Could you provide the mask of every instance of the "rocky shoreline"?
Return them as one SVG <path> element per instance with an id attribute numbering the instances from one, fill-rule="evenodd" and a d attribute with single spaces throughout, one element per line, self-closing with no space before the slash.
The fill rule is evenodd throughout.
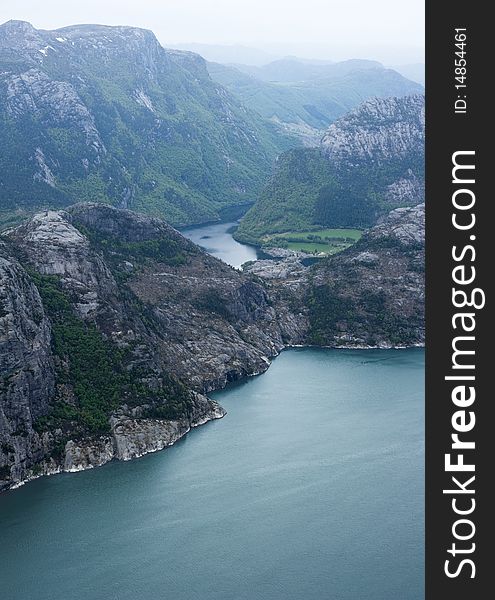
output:
<path id="1" fill-rule="evenodd" d="M 75 473 L 99 467 L 113 460 L 129 461 L 170 447 L 192 430 L 213 420 L 221 419 L 226 415 L 226 411 L 216 402 L 209 400 L 213 407 L 198 417 L 196 421 L 189 422 L 185 420 L 177 421 L 150 419 L 131 419 L 123 417 L 113 419 L 111 435 L 101 436 L 97 439 L 77 442 L 69 440 L 64 449 L 63 462 L 52 459 L 43 462 L 30 472 L 26 473 L 22 479 L 13 483 L 9 489 L 16 489 L 31 481 L 43 476 L 48 476 L 63 473 Z"/>
<path id="2" fill-rule="evenodd" d="M 113 417 L 111 435 L 92 440 L 75 442 L 71 440 L 67 442 L 64 453 L 64 459 L 61 463 L 52 459 L 43 463 L 22 479 L 13 483 L 8 489 L 14 490 L 40 477 L 68 473 L 76 473 L 102 466 L 114 460 L 128 461 L 161 451 L 173 445 L 195 428 L 224 417 L 228 414 L 221 405 L 209 399 L 213 407 L 193 422 L 150 419 L 133 419 L 122 417 Z M 318 346 L 310 344 L 295 344 L 286 346 L 272 358 L 276 358 L 282 351 L 298 348 L 313 348 L 347 350 L 373 350 L 408 349 L 414 347 L 423 348 L 425 344 L 414 344 L 410 346 L 395 346 L 391 345 L 371 346 L 362 345 L 348 346 Z M 265 370 L 248 374 L 244 377 L 253 377 L 264 374 L 271 364 L 270 360 Z M 223 386 L 209 391 L 217 391 L 226 387 Z"/>
<path id="3" fill-rule="evenodd" d="M 192 428 L 225 415 L 221 407 L 206 396 L 209 392 L 223 388 L 230 382 L 265 372 L 274 357 L 286 348 L 310 346 L 359 349 L 416 346 L 424 342 L 423 308 L 424 208 L 399 209 L 344 253 L 307 267 L 292 253 L 250 265 L 241 273 L 199 249 L 163 221 L 98 204 L 80 204 L 63 211 L 44 211 L 22 225 L 4 233 L 0 248 L 0 491 L 45 474 L 85 470 L 115 459 L 128 460 L 170 446 Z"/>

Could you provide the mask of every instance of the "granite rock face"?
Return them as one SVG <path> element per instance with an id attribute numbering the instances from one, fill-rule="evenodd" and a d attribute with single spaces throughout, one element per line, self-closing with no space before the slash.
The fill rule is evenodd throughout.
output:
<path id="1" fill-rule="evenodd" d="M 263 281 L 243 274 L 206 254 L 161 220 L 102 205 L 86 204 L 71 207 L 65 211 L 42 211 L 20 226 L 5 233 L 2 245 L 1 313 L 2 392 L 0 400 L 1 485 L 4 489 L 40 474 L 98 466 L 114 458 L 127 459 L 166 447 L 196 426 L 224 415 L 223 409 L 203 394 L 236 379 L 267 370 L 270 359 L 289 343 L 301 343 L 308 323 L 304 314 L 291 311 L 286 303 L 277 301 Z M 61 422 L 52 420 L 60 411 L 61 402 L 65 411 L 79 408 L 78 383 L 70 380 L 70 368 L 76 357 L 61 348 L 60 331 L 63 324 L 50 296 L 43 301 L 53 311 L 48 315 L 36 285 L 60 285 L 60 292 L 69 302 L 71 315 L 82 332 L 93 331 L 122 355 L 133 385 L 121 388 L 122 397 L 108 414 L 108 432 L 91 431 L 74 416 Z M 169 377 L 178 382 L 170 387 Z"/>
<path id="2" fill-rule="evenodd" d="M 210 78 L 204 61 L 199 55 L 163 48 L 151 31 L 130 27 L 113 27 L 94 25 L 76 25 L 51 31 L 38 29 L 23 21 L 10 21 L 0 25 L 0 201 L 4 210 L 33 212 L 42 208 L 61 208 L 80 200 L 89 199 L 160 215 L 177 224 L 188 224 L 218 219 L 222 209 L 245 204 L 257 193 L 277 154 L 288 146 L 290 140 Z"/>
<path id="3" fill-rule="evenodd" d="M 0 490 L 2 486 L 1 481 L 21 478 L 25 470 L 42 459 L 51 442 L 51 434 L 44 436 L 33 430 L 33 422 L 48 412 L 55 389 L 55 370 L 51 347 L 51 325 L 46 315 L 37 289 L 6 245 L 0 242 Z"/>
<path id="4" fill-rule="evenodd" d="M 411 95 L 399 98 L 371 99 L 347 114 L 330 126 L 321 140 L 320 147 L 323 154 L 343 181 L 350 179 L 349 189 L 352 189 L 352 178 L 377 179 L 374 192 L 380 196 L 380 205 L 376 207 L 374 221 L 386 215 L 388 211 L 394 208 L 411 206 L 425 202 L 424 186 L 425 108 L 424 95 Z M 362 186 L 362 193 L 366 193 L 366 187 Z"/>
<path id="5" fill-rule="evenodd" d="M 311 307 L 309 336 L 315 343 L 341 347 L 383 347 L 424 345 L 424 315 L 425 205 L 421 204 L 413 207 L 395 209 L 380 223 L 364 234 L 360 241 L 342 253 L 320 262 L 313 270 L 308 302 Z"/>
<path id="6" fill-rule="evenodd" d="M 331 125 L 323 136 L 320 145 L 324 153 L 334 165 L 353 166 L 361 163 L 372 162 L 376 165 L 406 157 L 424 147 L 425 139 L 425 108 L 423 95 L 412 95 L 399 98 L 376 98 L 369 100 L 347 114 Z"/>
<path id="7" fill-rule="evenodd" d="M 124 210 L 91 203 L 74 205 L 63 211 L 43 211 L 19 227 L 5 232 L 0 247 L 0 375 L 0 489 L 6 489 L 40 475 L 95 467 L 113 459 L 127 460 L 168 447 L 194 427 L 223 416 L 226 412 L 205 394 L 239 378 L 265 372 L 272 358 L 287 346 L 313 344 L 340 347 L 385 347 L 424 343 L 423 305 L 424 205 L 394 210 L 345 252 L 308 265 L 300 253 L 273 249 L 271 258 L 255 262 L 241 272 L 208 255 L 165 222 Z M 102 399 L 76 353 L 101 356 L 95 370 L 103 369 L 115 384 Z"/>

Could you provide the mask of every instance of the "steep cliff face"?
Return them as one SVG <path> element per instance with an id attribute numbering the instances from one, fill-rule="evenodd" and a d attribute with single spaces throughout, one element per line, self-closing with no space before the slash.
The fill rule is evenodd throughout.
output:
<path id="1" fill-rule="evenodd" d="M 425 205 L 421 204 L 413 207 L 395 209 L 378 225 L 368 230 L 358 242 L 345 251 L 307 266 L 307 255 L 289 250 L 272 249 L 272 258 L 246 265 L 245 270 L 271 282 L 271 287 L 291 291 L 295 300 L 308 318 L 308 327 L 304 343 L 335 347 L 386 347 L 424 345 L 424 313 Z"/>
<path id="2" fill-rule="evenodd" d="M 89 204 L 72 206 L 65 211 L 44 211 L 5 235 L 2 250 L 2 346 L 2 392 L 0 399 L 1 487 L 7 487 L 39 474 L 97 466 L 113 458 L 127 459 L 168 446 L 194 426 L 224 415 L 223 409 L 203 394 L 237 378 L 266 370 L 270 359 L 289 343 L 301 343 L 308 323 L 305 316 L 294 312 L 261 282 L 238 272 L 203 252 L 163 221 L 102 205 Z"/>
<path id="3" fill-rule="evenodd" d="M 230 381 L 267 370 L 271 358 L 289 345 L 304 344 L 356 347 L 422 344 L 424 337 L 423 313 L 424 205 L 393 211 L 349 250 L 308 267 L 300 254 L 282 251 L 239 272 L 202 251 L 165 222 L 128 211 L 93 203 L 75 205 L 63 211 L 43 211 L 22 225 L 5 233 L 0 248 L 0 490 L 39 475 L 95 467 L 115 458 L 125 460 L 169 446 L 195 426 L 224 415 L 223 409 L 205 395 Z"/>
<path id="4" fill-rule="evenodd" d="M 424 238 L 425 234 L 424 215 L 424 203 L 410 208 L 400 208 L 393 211 L 378 225 L 371 229 L 353 246 L 346 251 L 322 262 L 312 270 L 307 299 L 310 320 L 309 339 L 318 344 L 349 347 L 364 346 L 378 346 L 382 347 L 420 345 L 424 344 Z"/>
<path id="5" fill-rule="evenodd" d="M 51 347 L 51 324 L 45 312 L 37 289 L 17 260 L 11 255 L 6 245 L 0 242 L 0 490 L 2 481 L 21 478 L 24 470 L 42 459 L 50 441 L 33 429 L 34 421 L 48 412 L 55 389 L 55 367 Z"/>
<path id="6" fill-rule="evenodd" d="M 424 201 L 424 97 L 416 95 L 397 98 L 371 99 L 341 118 L 328 128 L 317 148 L 295 149 L 281 155 L 277 162 L 273 176 L 256 203 L 244 217 L 235 236 L 242 241 L 259 242 L 269 233 L 304 230 L 319 225 L 323 227 L 370 227 L 394 208 L 415 205 Z"/>
<path id="7" fill-rule="evenodd" d="M 83 25 L 52 31 L 35 30 L 28 22 L 11 21 L 0 26 L 0 203 L 3 210 L 63 207 L 77 200 L 91 199 L 164 216 L 171 222 L 184 224 L 215 219 L 223 208 L 250 202 L 269 172 L 272 161 L 282 148 L 287 148 L 288 140 L 256 114 L 248 110 L 220 85 L 212 81 L 202 58 L 191 53 L 163 49 L 152 32 L 136 28 Z"/>

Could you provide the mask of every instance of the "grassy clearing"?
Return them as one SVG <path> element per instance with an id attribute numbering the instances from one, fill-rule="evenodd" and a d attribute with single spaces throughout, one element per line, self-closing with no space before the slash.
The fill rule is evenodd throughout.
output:
<path id="1" fill-rule="evenodd" d="M 268 247 L 281 247 L 304 252 L 311 254 L 334 254 L 347 248 L 359 240 L 362 235 L 362 231 L 357 229 L 333 229 L 328 228 L 324 229 L 298 232 L 287 232 L 263 237 L 263 246 Z"/>

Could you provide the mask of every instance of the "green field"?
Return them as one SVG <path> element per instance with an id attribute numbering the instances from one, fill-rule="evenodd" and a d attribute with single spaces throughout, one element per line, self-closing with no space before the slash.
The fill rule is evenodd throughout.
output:
<path id="1" fill-rule="evenodd" d="M 304 252 L 311 254 L 334 254 L 347 248 L 359 240 L 362 235 L 362 231 L 357 229 L 329 229 L 325 229 L 297 232 L 290 232 L 270 235 L 263 238 L 263 247 L 281 247 Z"/>

